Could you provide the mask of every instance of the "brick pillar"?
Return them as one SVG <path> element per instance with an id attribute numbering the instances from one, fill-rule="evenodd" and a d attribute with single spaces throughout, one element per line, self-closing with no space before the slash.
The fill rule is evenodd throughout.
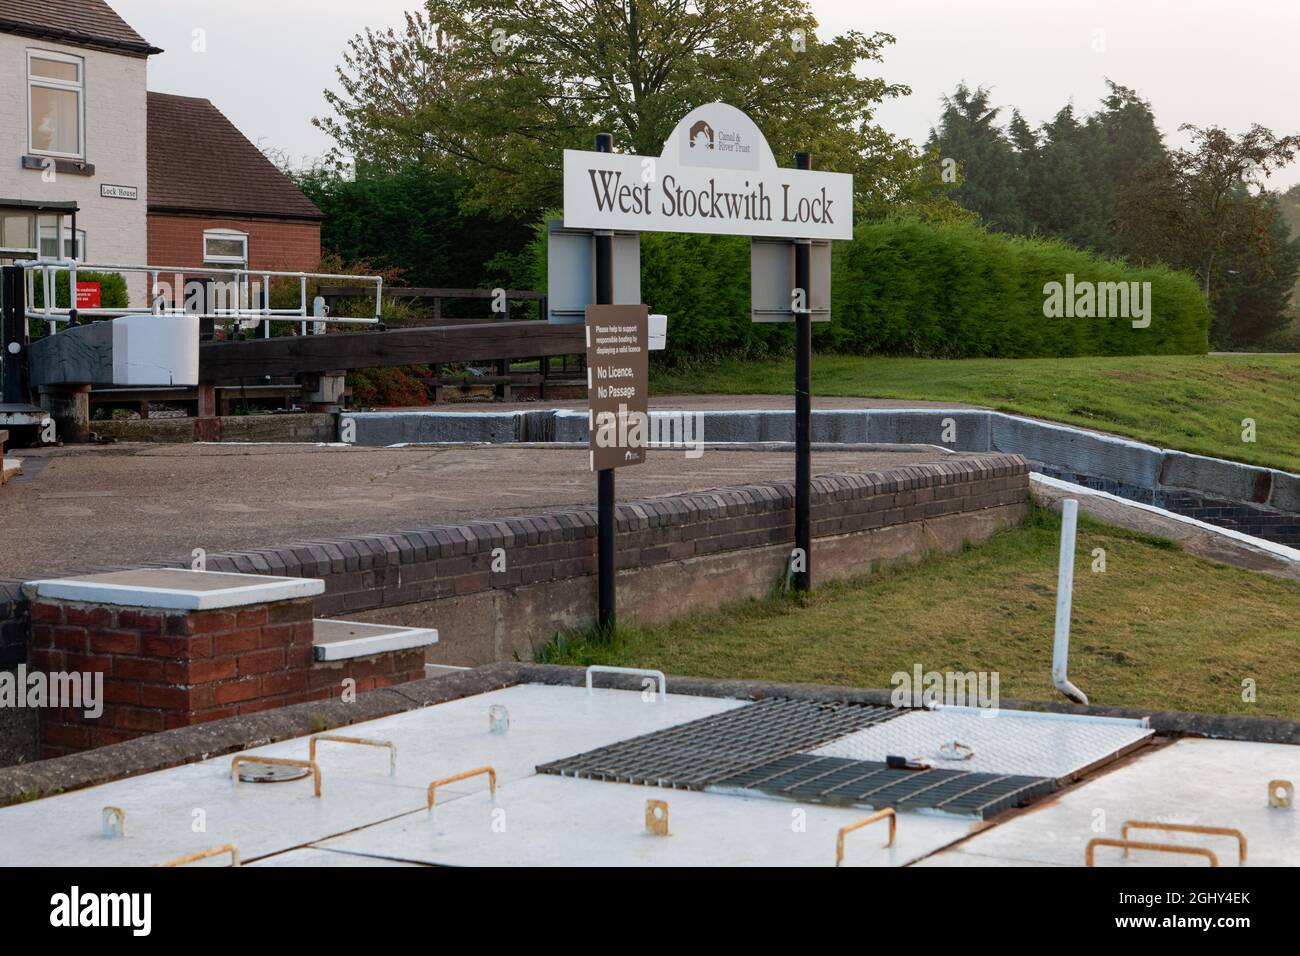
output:
<path id="1" fill-rule="evenodd" d="M 156 732 L 298 703 L 341 696 L 345 689 L 358 692 L 424 678 L 423 646 L 336 661 L 315 661 L 312 597 L 300 597 L 210 610 L 172 610 L 39 596 L 39 585 L 31 604 L 32 638 L 27 672 L 42 672 L 53 684 L 53 675 L 89 674 L 102 681 L 102 714 L 87 717 L 85 709 L 44 706 L 37 712 L 41 756 L 55 757 Z"/>
<path id="2" fill-rule="evenodd" d="M 309 672 L 313 663 L 312 599 L 306 598 L 220 610 L 174 611 L 41 599 L 32 604 L 32 640 L 29 668 L 47 673 L 86 672 L 103 674 L 103 713 L 96 719 L 69 708 L 43 708 L 38 715 L 43 758 L 107 744 L 146 734 L 329 695 L 327 689 L 309 689 Z"/>

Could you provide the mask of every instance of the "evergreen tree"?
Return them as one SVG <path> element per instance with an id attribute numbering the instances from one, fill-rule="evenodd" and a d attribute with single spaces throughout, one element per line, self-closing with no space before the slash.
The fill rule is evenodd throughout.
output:
<path id="1" fill-rule="evenodd" d="M 1046 235 L 1062 238 L 1080 247 L 1097 249 L 1105 242 L 1104 203 L 1099 194 L 1099 173 L 1096 167 L 1097 131 L 1088 124 L 1078 122 L 1072 105 L 1066 105 L 1053 119 L 1042 126 L 1040 134 L 1041 140 L 1033 177 L 1038 231 Z"/>
<path id="2" fill-rule="evenodd" d="M 1008 125 L 1007 134 L 1015 154 L 1015 183 L 1021 215 L 1019 233 L 1034 234 L 1041 231 L 1038 224 L 1042 221 L 1043 212 L 1039 198 L 1042 194 L 1039 178 L 1040 145 L 1038 136 L 1019 111 L 1013 109 L 1011 120 Z"/>
<path id="3" fill-rule="evenodd" d="M 1116 198 L 1119 192 L 1135 179 L 1140 169 L 1161 159 L 1166 151 L 1150 105 L 1133 90 L 1106 79 L 1109 93 L 1102 101 L 1103 108 L 1088 118 L 1097 151 L 1093 165 L 1096 171 L 1094 181 L 1101 204 L 1101 222 L 1093 248 L 1116 255 L 1122 250 L 1113 228 Z"/>
<path id="4" fill-rule="evenodd" d="M 1257 244 L 1230 247 L 1224 253 L 1221 284 L 1214 304 L 1215 318 L 1211 331 L 1211 341 L 1223 348 L 1264 345 L 1291 320 L 1288 307 L 1293 287 L 1300 272 L 1300 238 L 1293 238 L 1286 218 L 1282 215 L 1278 194 L 1269 192 L 1258 197 L 1259 221 L 1255 224 Z"/>
<path id="5" fill-rule="evenodd" d="M 999 109 L 990 105 L 990 91 L 983 87 L 971 90 L 964 84 L 959 84 L 953 95 L 944 98 L 944 107 L 938 126 L 932 129 L 927 146 L 938 154 L 944 164 L 955 163 L 958 185 L 951 195 L 963 206 L 979 214 L 991 228 L 1008 232 L 1021 232 L 1026 224 L 1019 198 L 1020 185 L 1015 152 L 1005 134 L 995 123 Z"/>

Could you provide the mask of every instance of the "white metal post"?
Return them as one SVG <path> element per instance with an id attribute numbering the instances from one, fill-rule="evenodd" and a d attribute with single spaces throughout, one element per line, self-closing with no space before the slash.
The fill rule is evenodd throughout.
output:
<path id="1" fill-rule="evenodd" d="M 264 314 L 269 313 L 270 305 L 269 275 L 263 275 L 262 302 L 262 310 Z M 263 338 L 271 338 L 271 325 L 269 319 L 264 319 L 263 324 Z"/>
<path id="2" fill-rule="evenodd" d="M 1064 499 L 1062 503 L 1062 526 L 1060 543 L 1057 598 L 1052 669 L 1052 675 L 1054 686 L 1073 701 L 1087 705 L 1088 697 L 1068 680 L 1068 661 L 1074 568 L 1074 556 L 1076 540 L 1078 504 L 1077 499 Z"/>

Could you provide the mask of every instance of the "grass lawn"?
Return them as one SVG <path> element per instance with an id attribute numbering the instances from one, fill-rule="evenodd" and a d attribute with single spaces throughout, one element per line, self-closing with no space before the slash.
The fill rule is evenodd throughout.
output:
<path id="1" fill-rule="evenodd" d="M 935 555 L 918 565 L 889 567 L 850 583 L 830 585 L 799 602 L 781 596 L 682 618 L 666 626 L 623 630 L 607 645 L 579 635 L 549 645 L 538 658 L 553 663 L 600 663 L 658 668 L 669 674 L 823 683 L 888 689 L 891 675 L 921 665 L 925 671 L 998 671 L 1003 698 L 1064 700 L 1050 680 L 1060 516 L 1037 507 L 1029 523 L 955 555 Z M 1097 704 L 1147 706 L 1155 709 L 1300 717 L 1300 585 L 1194 558 L 1169 542 L 1097 523 L 1080 515 L 1069 678 Z M 1242 681 L 1256 681 L 1257 703 L 1242 702 Z M 1094 548 L 1105 548 L 1106 571 L 1092 572 Z"/>
<path id="2" fill-rule="evenodd" d="M 1162 356 L 952 360 L 821 355 L 813 358 L 814 395 L 955 401 L 1113 432 L 1161 446 L 1300 472 L 1300 354 L 1277 356 Z M 657 370 L 652 375 L 652 393 L 784 394 L 793 392 L 793 360 L 731 361 L 703 369 Z M 1256 422 L 1256 442 L 1242 442 L 1242 419 Z"/>

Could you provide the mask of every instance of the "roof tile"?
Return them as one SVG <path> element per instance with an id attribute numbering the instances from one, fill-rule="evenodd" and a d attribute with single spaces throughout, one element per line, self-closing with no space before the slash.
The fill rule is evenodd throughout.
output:
<path id="1" fill-rule="evenodd" d="M 148 92 L 148 210 L 316 220 L 323 218 L 319 209 L 207 99 Z"/>
<path id="2" fill-rule="evenodd" d="M 137 56 L 163 52 L 151 45 L 133 29 L 103 0 L 0 0 L 0 31 L 39 38 L 45 38 L 73 45 L 104 49 Z"/>

